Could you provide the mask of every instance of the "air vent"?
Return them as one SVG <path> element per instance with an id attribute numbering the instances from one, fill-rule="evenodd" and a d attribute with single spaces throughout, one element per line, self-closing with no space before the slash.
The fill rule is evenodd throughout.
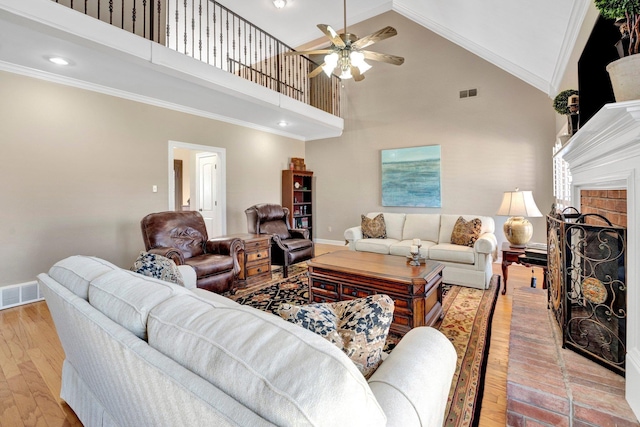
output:
<path id="1" fill-rule="evenodd" d="M 0 288 L 0 309 L 4 309 L 13 307 L 37 301 L 45 299 L 41 295 L 37 282 L 32 282 L 28 283 L 20 284 Z"/>
<path id="2" fill-rule="evenodd" d="M 478 89 L 466 89 L 468 90 L 463 90 L 459 92 L 459 97 L 462 98 L 474 97 L 477 96 L 478 91 L 476 90 Z"/>

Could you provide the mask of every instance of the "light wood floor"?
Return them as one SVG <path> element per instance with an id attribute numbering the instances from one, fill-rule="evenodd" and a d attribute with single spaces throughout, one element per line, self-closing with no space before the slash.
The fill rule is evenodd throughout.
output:
<path id="1" fill-rule="evenodd" d="M 81 426 L 74 413 L 60 398 L 61 368 L 64 355 L 45 301 L 30 304 L 0 311 L 0 426 Z M 506 382 L 511 311 L 511 294 L 514 286 L 529 286 L 531 271 L 521 266 L 510 266 L 508 295 L 499 297 L 493 321 L 490 350 L 480 422 L 480 426 L 506 426 Z M 317 255 L 341 248 L 334 246 L 317 244 Z M 494 273 L 500 273 L 499 265 L 494 264 Z M 538 283 L 542 283 L 540 274 L 537 270 Z"/>

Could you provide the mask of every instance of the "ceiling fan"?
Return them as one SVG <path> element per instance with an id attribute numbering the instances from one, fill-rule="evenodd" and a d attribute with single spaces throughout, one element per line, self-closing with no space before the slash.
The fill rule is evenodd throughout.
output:
<path id="1" fill-rule="evenodd" d="M 389 63 L 395 65 L 401 65 L 404 61 L 403 57 L 381 53 L 364 50 L 368 46 L 396 35 L 397 31 L 389 26 L 360 39 L 355 35 L 347 32 L 346 19 L 346 0 L 344 0 L 344 33 L 338 34 L 331 26 L 324 24 L 316 25 L 330 40 L 332 44 L 328 48 L 304 51 L 294 51 L 285 53 L 285 55 L 312 55 L 325 54 L 324 62 L 307 75 L 311 78 L 315 77 L 323 71 L 330 77 L 334 70 L 338 72 L 341 79 L 353 78 L 356 82 L 364 79 L 364 72 L 372 67 L 364 59 Z"/>

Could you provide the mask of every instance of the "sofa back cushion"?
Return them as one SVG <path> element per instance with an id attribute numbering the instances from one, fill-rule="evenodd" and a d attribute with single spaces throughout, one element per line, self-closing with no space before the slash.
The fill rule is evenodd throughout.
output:
<path id="1" fill-rule="evenodd" d="M 175 284 L 157 279 L 149 278 L 133 272 L 118 269 L 107 273 L 92 281 L 89 286 L 89 303 L 112 320 L 127 329 L 140 338 L 146 340 L 147 318 L 150 310 L 158 304 L 174 295 L 189 293 L 187 289 Z"/>
<path id="2" fill-rule="evenodd" d="M 438 242 L 438 240 L 440 229 L 440 214 L 407 214 L 406 217 L 403 230 L 403 235 L 402 239 L 405 240 L 419 239 L 427 241 Z"/>
<path id="3" fill-rule="evenodd" d="M 63 259 L 52 266 L 49 271 L 49 276 L 83 299 L 88 300 L 89 283 L 96 278 L 108 272 L 120 270 L 120 268 L 107 261 L 98 258 L 86 256 L 77 255 Z"/>
<path id="4" fill-rule="evenodd" d="M 170 298 L 151 310 L 148 325 L 148 341 L 150 345 L 207 380 L 258 414 L 277 425 L 360 425 L 365 426 L 386 425 L 386 418 L 363 376 L 349 358 L 337 347 L 322 337 L 273 315 L 245 306 L 216 307 L 189 295 L 181 295 Z"/>
<path id="5" fill-rule="evenodd" d="M 451 236 L 456 222 L 461 215 L 465 220 L 470 221 L 476 218 L 480 219 L 482 223 L 481 226 L 480 235 L 487 233 L 495 233 L 495 223 L 493 217 L 473 215 L 463 215 L 441 214 L 441 218 L 440 233 L 438 243 L 451 243 Z"/>
<path id="6" fill-rule="evenodd" d="M 398 240 L 402 240 L 402 233 L 404 225 L 406 213 L 383 213 L 386 230 L 386 238 L 394 239 Z M 374 218 L 381 213 L 379 212 L 373 212 L 366 215 L 369 218 Z"/>

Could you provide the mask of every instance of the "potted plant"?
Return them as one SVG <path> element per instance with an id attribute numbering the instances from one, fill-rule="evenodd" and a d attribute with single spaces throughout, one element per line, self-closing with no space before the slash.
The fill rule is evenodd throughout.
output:
<path id="1" fill-rule="evenodd" d="M 603 17 L 617 20 L 622 34 L 622 45 L 626 46 L 628 41 L 628 48 L 622 50 L 624 57 L 606 66 L 610 76 L 616 101 L 622 101 L 640 99 L 640 57 L 639 53 L 640 49 L 640 0 L 594 0 L 596 6 Z"/>
<path id="2" fill-rule="evenodd" d="M 628 46 L 623 52 L 623 56 L 633 55 L 639 53 L 640 47 L 640 0 L 594 0 L 596 6 L 604 18 L 617 20 L 616 24 L 620 27 L 622 39 L 629 41 L 623 45 Z"/>
<path id="3" fill-rule="evenodd" d="M 568 126 L 567 130 L 569 135 L 573 135 L 579 128 L 579 103 L 578 90 L 572 89 L 568 89 L 558 93 L 554 99 L 553 104 L 555 111 L 559 114 L 567 116 L 568 122 Z"/>

